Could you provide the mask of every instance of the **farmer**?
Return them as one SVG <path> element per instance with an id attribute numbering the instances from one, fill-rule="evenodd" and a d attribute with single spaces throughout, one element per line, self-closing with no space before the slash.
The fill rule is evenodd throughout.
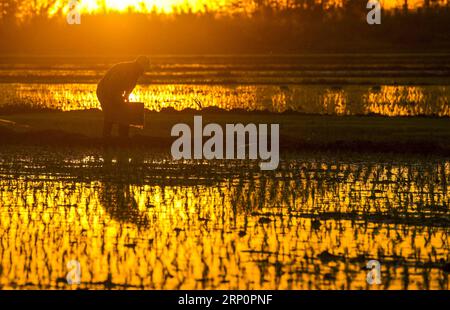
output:
<path id="1" fill-rule="evenodd" d="M 111 137 L 112 128 L 114 124 L 119 124 L 119 137 L 127 138 L 129 133 L 129 122 L 127 118 L 127 108 L 126 103 L 129 99 L 129 96 L 135 87 L 139 78 L 149 69 L 150 62 L 149 57 L 141 56 L 132 62 L 126 62 L 117 64 L 110 68 L 98 84 L 97 89 L 97 96 L 101 106 L 104 116 L 103 137 L 106 139 Z"/>

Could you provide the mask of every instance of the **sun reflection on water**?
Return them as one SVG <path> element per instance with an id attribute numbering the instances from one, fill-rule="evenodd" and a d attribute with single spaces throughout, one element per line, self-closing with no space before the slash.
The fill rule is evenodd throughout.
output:
<path id="1" fill-rule="evenodd" d="M 450 163 L 446 161 L 396 163 L 328 161 L 310 158 L 288 161 L 277 174 L 263 174 L 256 169 L 231 164 L 219 169 L 213 164 L 191 164 L 176 170 L 170 161 L 113 161 L 109 158 L 88 155 L 78 158 L 30 163 L 12 160 L 6 155 L 0 164 L 0 263 L 2 267 L 0 288 L 71 288 L 65 283 L 66 263 L 73 258 L 80 262 L 82 274 L 80 287 L 95 288 L 200 289 L 281 289 L 370 288 L 365 281 L 366 272 L 360 268 L 371 258 L 379 259 L 382 263 L 383 288 L 440 288 L 448 289 L 448 277 L 439 268 L 440 259 L 449 260 L 448 223 L 444 221 L 450 201 L 448 186 L 450 179 Z M 215 168 L 216 176 L 204 178 Z"/>
<path id="2" fill-rule="evenodd" d="M 374 87 L 358 86 L 336 87 L 313 85 L 296 85 L 286 86 L 264 85 L 197 85 L 175 84 L 139 85 L 129 99 L 135 101 L 144 102 L 147 109 L 158 111 L 164 108 L 172 108 L 179 110 L 188 108 L 195 109 L 201 109 L 207 107 L 217 107 L 223 109 L 265 110 L 279 112 L 289 110 L 307 113 L 320 114 L 351 115 L 360 114 L 376 114 L 388 116 L 414 116 L 421 115 L 450 116 L 450 88 L 446 86 L 380 86 Z M 96 85 L 89 84 L 0 84 L 0 108 L 13 108 L 25 110 L 35 108 L 40 109 L 45 108 L 67 111 L 84 109 L 99 108 L 99 104 L 95 94 Z"/>

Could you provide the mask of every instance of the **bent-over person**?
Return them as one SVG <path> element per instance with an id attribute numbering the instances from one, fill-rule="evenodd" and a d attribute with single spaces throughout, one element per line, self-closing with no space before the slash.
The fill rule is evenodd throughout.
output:
<path id="1" fill-rule="evenodd" d="M 132 62 L 125 62 L 117 64 L 110 68 L 98 84 L 97 89 L 97 96 L 101 106 L 104 116 L 103 137 L 106 139 L 111 137 L 113 125 L 117 124 L 119 128 L 119 136 L 126 138 L 129 134 L 129 121 L 127 117 L 127 104 L 129 96 L 137 84 L 138 79 L 149 69 L 150 64 L 149 57 L 141 56 Z"/>

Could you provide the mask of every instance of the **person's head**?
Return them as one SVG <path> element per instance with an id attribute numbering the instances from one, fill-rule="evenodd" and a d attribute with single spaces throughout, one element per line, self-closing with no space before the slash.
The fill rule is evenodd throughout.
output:
<path id="1" fill-rule="evenodd" d="M 150 59 L 146 56 L 139 56 L 135 61 L 135 62 L 139 67 L 142 71 L 142 73 L 144 73 L 150 69 Z"/>

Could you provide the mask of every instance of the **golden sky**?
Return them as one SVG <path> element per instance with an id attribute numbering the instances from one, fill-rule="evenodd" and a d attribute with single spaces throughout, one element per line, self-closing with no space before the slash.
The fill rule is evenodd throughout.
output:
<path id="1" fill-rule="evenodd" d="M 104 2 L 108 9 L 115 11 L 124 11 L 131 8 L 137 11 L 151 11 L 154 9 L 168 13 L 172 11 L 174 7 L 179 7 L 190 8 L 194 11 L 202 11 L 206 4 L 210 8 L 217 8 L 231 3 L 234 0 L 80 0 L 82 9 L 83 11 L 94 12 L 98 11 Z M 404 0 L 381 0 L 385 8 L 386 7 L 392 7 L 401 5 Z M 419 3 L 419 4 L 423 2 L 423 0 L 408 0 L 411 7 Z M 278 0 L 282 3 L 288 2 L 290 0 Z"/>
<path id="2" fill-rule="evenodd" d="M 137 11 L 151 11 L 155 7 L 158 11 L 171 12 L 173 7 L 189 7 L 196 11 L 202 10 L 205 4 L 211 7 L 217 7 L 226 4 L 230 0 L 107 0 L 103 1 L 93 0 L 81 0 L 81 4 L 82 8 L 91 12 L 98 10 L 102 2 L 105 2 L 108 8 L 112 10 L 123 11 L 132 8 Z"/>

